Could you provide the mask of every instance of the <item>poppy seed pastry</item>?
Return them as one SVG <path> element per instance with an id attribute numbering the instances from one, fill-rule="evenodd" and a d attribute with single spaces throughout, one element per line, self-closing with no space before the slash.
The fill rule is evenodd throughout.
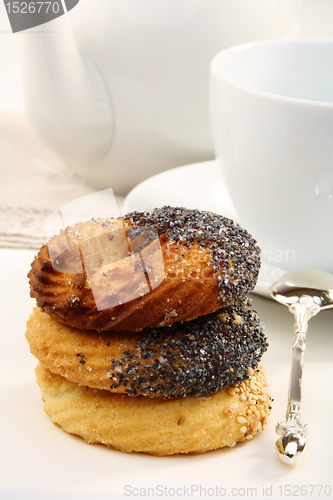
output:
<path id="1" fill-rule="evenodd" d="M 42 247 L 32 264 L 29 274 L 31 296 L 36 298 L 37 304 L 27 323 L 26 337 L 32 353 L 39 361 L 36 371 L 36 380 L 41 389 L 45 413 L 65 431 L 80 436 L 88 443 L 101 443 L 117 451 L 146 453 L 157 456 L 200 453 L 224 447 L 231 447 L 240 441 L 249 440 L 265 426 L 271 407 L 271 398 L 261 359 L 268 346 L 261 322 L 247 295 L 255 286 L 260 266 L 260 250 L 250 234 L 228 218 L 213 213 L 181 208 L 164 207 L 148 212 L 133 212 L 117 219 L 94 219 L 63 230 Z"/>
<path id="2" fill-rule="evenodd" d="M 184 323 L 175 323 L 171 326 L 148 329 L 142 332 L 100 332 L 77 329 L 63 324 L 36 308 L 28 321 L 26 335 L 31 351 L 51 372 L 61 375 L 71 382 L 81 385 L 129 395 L 165 398 L 183 398 L 189 396 L 210 395 L 234 383 L 240 383 L 248 378 L 248 368 L 255 369 L 268 346 L 257 313 L 245 298 L 243 303 L 226 307 L 215 312 Z"/>
<path id="3" fill-rule="evenodd" d="M 260 265 L 260 250 L 252 236 L 244 229 L 229 219 L 213 213 L 182 208 L 164 207 L 148 212 L 134 212 L 117 219 L 95 219 L 64 230 L 43 246 L 32 264 L 29 274 L 31 296 L 36 298 L 38 306 L 58 321 L 77 328 L 104 331 L 118 331 L 122 330 L 139 331 L 149 327 L 167 326 L 175 322 L 188 321 L 238 301 L 255 287 Z"/>
<path id="4" fill-rule="evenodd" d="M 207 397 L 189 396 L 185 398 L 164 399 L 160 398 L 134 397 L 91 388 L 72 383 L 61 376 L 52 373 L 40 362 L 36 370 L 36 380 L 41 389 L 44 402 L 44 411 L 50 416 L 51 421 L 62 427 L 66 432 L 80 436 L 88 443 L 102 443 L 110 448 L 124 452 L 141 452 L 157 456 L 180 454 L 196 454 L 225 447 L 233 447 L 237 442 L 249 440 L 265 427 L 271 408 L 271 398 L 264 370 L 260 364 L 255 370 L 249 369 L 249 379 L 239 384 L 234 384 Z"/>

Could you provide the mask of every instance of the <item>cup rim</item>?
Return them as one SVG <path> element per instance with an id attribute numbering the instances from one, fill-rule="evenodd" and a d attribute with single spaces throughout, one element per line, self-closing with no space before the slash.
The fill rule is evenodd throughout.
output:
<path id="1" fill-rule="evenodd" d="M 229 47 L 217 53 L 212 59 L 210 65 L 210 78 L 212 79 L 214 73 L 218 75 L 218 79 L 223 81 L 226 85 L 235 89 L 240 92 L 267 100 L 278 101 L 281 103 L 287 103 L 295 105 L 323 108 L 333 108 L 333 102 L 308 99 L 286 96 L 267 91 L 254 89 L 234 82 L 232 79 L 225 76 L 218 67 L 218 60 L 229 56 L 233 53 L 250 49 L 262 45 L 278 45 L 282 46 L 299 45 L 325 46 L 330 45 L 333 52 L 333 39 L 329 38 L 318 39 L 306 38 L 300 39 L 270 39 L 244 43 Z"/>

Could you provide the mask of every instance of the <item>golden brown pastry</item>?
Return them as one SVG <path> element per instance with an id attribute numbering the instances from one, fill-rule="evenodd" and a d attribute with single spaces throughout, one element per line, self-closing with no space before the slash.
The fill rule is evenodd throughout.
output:
<path id="1" fill-rule="evenodd" d="M 58 321 L 82 329 L 92 329 L 101 331 L 120 330 L 140 331 L 147 327 L 166 326 L 176 322 L 187 321 L 238 301 L 255 286 L 260 264 L 259 249 L 255 241 L 248 232 L 229 219 L 217 214 L 182 208 L 163 207 L 149 212 L 134 212 L 119 219 L 97 219 L 68 228 L 50 240 L 48 244 L 43 246 L 33 263 L 29 275 L 32 297 L 36 298 L 38 306 Z"/>
<path id="2" fill-rule="evenodd" d="M 267 347 L 261 324 L 255 310 L 251 306 L 247 299 L 242 304 L 232 305 L 205 316 L 183 323 L 175 323 L 169 327 L 151 328 L 139 333 L 129 332 L 100 332 L 77 329 L 63 324 L 36 308 L 28 321 L 26 336 L 32 353 L 52 372 L 63 376 L 70 381 L 81 385 L 135 396 L 142 395 L 150 397 L 169 398 L 212 394 L 233 383 L 240 383 L 248 377 L 248 367 L 255 369 Z"/>
<path id="3" fill-rule="evenodd" d="M 81 436 L 87 443 L 102 443 L 111 448 L 125 452 L 142 452 L 159 456 L 183 453 L 200 453 L 228 446 L 234 446 L 237 442 L 250 439 L 259 431 L 263 429 L 270 411 L 271 400 L 264 371 L 260 365 L 256 370 L 249 369 L 249 379 L 221 390 L 209 397 L 191 397 L 171 399 L 149 398 L 142 396 L 134 397 L 86 387 L 70 382 L 60 375 L 55 375 L 40 363 L 36 370 L 37 381 L 42 391 L 45 411 L 54 423 L 58 424 L 67 432 Z"/>
<path id="4" fill-rule="evenodd" d="M 260 265 L 259 248 L 249 233 L 227 218 L 212 213 L 182 208 L 163 207 L 149 212 L 134 212 L 118 219 L 96 219 L 67 228 L 42 247 L 29 272 L 31 295 L 38 303 L 28 322 L 26 335 L 31 351 L 40 361 L 35 375 L 42 390 L 46 413 L 66 431 L 80 436 L 89 443 L 103 443 L 111 448 L 127 452 L 144 452 L 159 456 L 183 453 L 201 453 L 251 439 L 265 424 L 270 411 L 271 398 L 260 360 L 267 347 L 261 323 L 246 295 L 255 285 Z"/>

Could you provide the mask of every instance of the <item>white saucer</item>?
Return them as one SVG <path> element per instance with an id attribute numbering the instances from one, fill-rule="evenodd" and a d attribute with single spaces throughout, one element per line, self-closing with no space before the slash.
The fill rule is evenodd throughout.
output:
<path id="1" fill-rule="evenodd" d="M 223 215 L 238 222 L 239 218 L 234 208 L 222 179 L 222 175 L 216 161 L 212 160 L 184 166 L 162 172 L 144 181 L 135 187 L 125 198 L 122 209 L 124 214 L 135 210 L 140 211 L 165 205 L 176 206 L 184 206 L 189 208 L 212 211 Z M 285 271 L 263 261 L 259 277 L 254 292 L 269 297 L 269 286 L 282 275 Z"/>

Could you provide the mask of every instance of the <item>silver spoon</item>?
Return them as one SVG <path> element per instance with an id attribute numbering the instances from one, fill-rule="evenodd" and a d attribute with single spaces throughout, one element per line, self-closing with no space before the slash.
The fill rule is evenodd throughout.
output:
<path id="1" fill-rule="evenodd" d="M 288 307 L 295 317 L 293 355 L 289 386 L 288 403 L 285 422 L 277 423 L 276 432 L 280 436 L 276 443 L 276 451 L 282 462 L 293 465 L 299 461 L 306 446 L 308 433 L 308 425 L 302 425 L 300 421 L 301 413 L 301 386 L 306 336 L 308 321 L 321 310 L 333 307 L 333 275 L 320 270 L 303 270 L 286 273 L 271 286 L 270 292 L 274 299 Z"/>

